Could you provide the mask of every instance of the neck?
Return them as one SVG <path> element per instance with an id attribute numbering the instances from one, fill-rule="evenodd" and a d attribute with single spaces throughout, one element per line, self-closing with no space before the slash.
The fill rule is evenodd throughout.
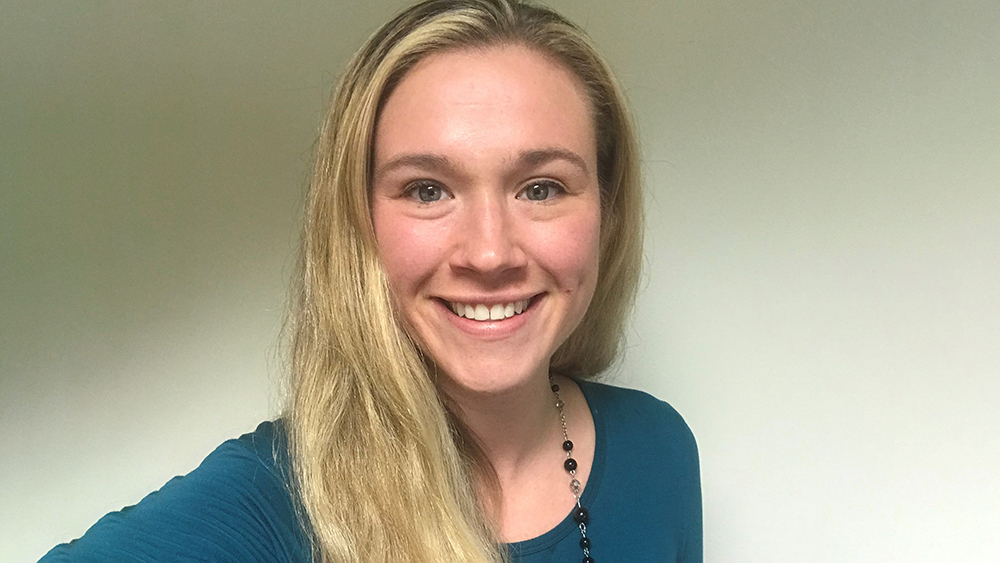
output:
<path id="1" fill-rule="evenodd" d="M 522 385 L 499 392 L 477 392 L 465 390 L 449 390 L 449 396 L 461 410 L 458 414 L 474 435 L 488 457 L 501 483 L 516 478 L 532 465 L 539 455 L 548 453 L 562 441 L 557 410 L 554 405 L 554 398 L 546 371 L 542 372 Z"/>

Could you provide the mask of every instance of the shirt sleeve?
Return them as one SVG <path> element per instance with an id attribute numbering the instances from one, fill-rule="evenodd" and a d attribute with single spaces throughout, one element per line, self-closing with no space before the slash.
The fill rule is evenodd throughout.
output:
<path id="1" fill-rule="evenodd" d="M 703 563 L 703 514 L 700 475 L 700 466 L 697 445 L 693 434 L 682 420 L 684 430 L 682 443 L 685 453 L 685 483 L 683 488 L 686 492 L 683 508 L 684 514 L 681 546 L 677 559 L 678 563 Z"/>
<path id="2" fill-rule="evenodd" d="M 307 562 L 305 544 L 286 483 L 275 467 L 270 452 L 272 426 L 265 428 L 263 424 L 255 433 L 224 443 L 205 459 L 199 467 L 186 476 L 176 477 L 135 505 L 104 516 L 79 539 L 55 547 L 42 558 L 40 563 L 75 563 L 105 561 L 140 562 L 186 561 L 213 562 Z"/>
<path id="3" fill-rule="evenodd" d="M 653 462 L 659 469 L 657 474 L 667 492 L 661 516 L 670 522 L 676 538 L 676 555 L 670 553 L 671 559 L 681 563 L 703 563 L 703 518 L 699 455 L 695 436 L 681 415 L 670 404 L 650 397 L 653 402 L 649 407 L 648 419 L 652 422 L 647 428 L 647 438 L 660 445 L 653 452 L 657 460 Z"/>

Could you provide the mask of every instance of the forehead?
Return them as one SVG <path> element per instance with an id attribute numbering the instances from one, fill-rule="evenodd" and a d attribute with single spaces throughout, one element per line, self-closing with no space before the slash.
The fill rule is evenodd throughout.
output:
<path id="1" fill-rule="evenodd" d="M 416 64 L 398 84 L 383 107 L 376 129 L 375 154 L 376 163 L 402 152 L 436 152 L 471 158 L 543 148 L 563 148 L 577 152 L 590 161 L 596 160 L 596 145 L 590 103 L 579 80 L 562 65 L 528 48 L 517 46 L 505 46 L 483 49 L 450 51 L 429 55 Z"/>

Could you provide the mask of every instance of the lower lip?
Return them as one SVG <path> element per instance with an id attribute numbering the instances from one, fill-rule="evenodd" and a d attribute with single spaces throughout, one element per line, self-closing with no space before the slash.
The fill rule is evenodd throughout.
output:
<path id="1" fill-rule="evenodd" d="M 499 340 L 510 336 L 522 327 L 534 313 L 543 296 L 539 295 L 530 300 L 528 307 L 519 314 L 501 320 L 479 321 L 456 315 L 444 301 L 437 301 L 442 312 L 454 326 L 465 332 L 478 338 L 489 340 Z"/>

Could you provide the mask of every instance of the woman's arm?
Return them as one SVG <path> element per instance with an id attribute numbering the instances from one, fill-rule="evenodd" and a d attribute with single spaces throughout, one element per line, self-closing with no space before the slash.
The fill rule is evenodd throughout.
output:
<path id="1" fill-rule="evenodd" d="M 104 516 L 79 539 L 55 547 L 41 559 L 41 563 L 105 561 L 148 561 L 289 562 L 308 561 L 308 546 L 298 523 L 283 473 L 287 464 L 275 462 L 275 435 L 281 430 L 272 423 L 263 423 L 255 432 L 224 443 L 207 457 L 199 467 L 186 476 L 176 477 L 135 505 Z"/>

